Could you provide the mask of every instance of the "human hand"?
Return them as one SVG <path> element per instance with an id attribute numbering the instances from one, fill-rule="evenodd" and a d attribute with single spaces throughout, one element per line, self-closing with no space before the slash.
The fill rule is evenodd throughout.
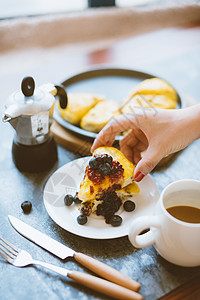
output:
<path id="1" fill-rule="evenodd" d="M 128 132 L 120 141 L 120 149 L 129 160 L 136 164 L 134 175 L 135 180 L 139 181 L 153 169 L 163 157 L 180 150 L 184 148 L 194 140 L 199 137 L 199 125 L 200 104 L 189 108 L 176 110 L 167 110 L 161 109 L 143 108 L 143 110 L 138 110 L 133 113 L 120 115 L 112 119 L 103 129 L 98 135 L 92 146 L 91 150 L 92 152 L 97 148 L 101 146 L 110 146 L 113 144 L 116 135 L 123 131 L 128 130 Z"/>

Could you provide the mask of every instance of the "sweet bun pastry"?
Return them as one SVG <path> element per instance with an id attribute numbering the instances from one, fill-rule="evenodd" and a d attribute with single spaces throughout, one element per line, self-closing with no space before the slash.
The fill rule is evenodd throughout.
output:
<path id="1" fill-rule="evenodd" d="M 58 109 L 61 116 L 64 119 L 70 123 L 75 125 L 79 125 L 80 121 L 85 114 L 93 107 L 98 103 L 102 101 L 105 101 L 105 98 L 103 96 L 99 95 L 84 93 L 69 93 L 68 96 L 68 104 L 66 108 L 62 109 L 58 102 Z"/>
<path id="2" fill-rule="evenodd" d="M 119 114 L 118 108 L 119 110 L 119 108 L 116 102 L 112 100 L 107 100 L 109 101 L 102 101 L 97 104 L 85 114 L 81 120 L 80 125 L 80 127 L 84 129 L 85 130 L 98 133 L 115 115 Z"/>
<path id="3" fill-rule="evenodd" d="M 176 101 L 177 97 L 176 91 L 175 90 L 169 83 L 162 79 L 155 77 L 153 78 L 144 80 L 141 82 L 136 86 L 135 86 L 130 95 L 130 97 L 134 95 L 139 92 L 140 93 L 141 93 L 144 95 L 148 94 L 157 95 L 167 95 L 169 96 Z"/>
<path id="4" fill-rule="evenodd" d="M 124 170 L 123 173 L 123 180 L 121 186 L 123 187 L 133 182 L 133 175 L 135 168 L 135 167 L 132 162 L 128 160 L 122 152 L 118 149 L 114 147 L 110 147 L 106 146 L 108 147 L 100 147 L 94 150 L 96 151 L 93 152 L 93 156 L 97 155 L 101 156 L 102 155 L 108 155 L 112 157 L 113 159 L 113 161 L 115 161 L 119 162 Z"/>
<path id="5" fill-rule="evenodd" d="M 120 113 L 128 113 L 133 112 L 136 108 L 145 107 L 150 107 L 168 109 L 172 109 L 176 108 L 177 104 L 178 98 L 177 94 L 175 90 L 170 84 L 163 80 L 159 78 L 150 78 L 152 79 L 147 79 L 141 82 L 137 85 L 134 88 L 131 92 L 128 98 L 122 101 L 120 109 Z"/>
<path id="6" fill-rule="evenodd" d="M 96 212 L 97 215 L 103 215 L 105 218 L 107 223 L 109 223 L 109 218 L 118 210 L 122 203 L 120 196 L 123 196 L 123 194 L 131 194 L 139 192 L 139 188 L 135 182 L 131 188 L 131 184 L 133 183 L 133 175 L 135 167 L 132 162 L 127 159 L 121 151 L 113 147 L 99 147 L 94 151 L 93 156 L 90 160 L 88 165 L 86 168 L 84 177 L 80 185 L 80 188 L 78 194 L 78 198 L 82 201 L 81 206 L 81 210 L 82 214 L 89 215 L 93 212 Z M 130 185 L 129 189 L 124 188 Z M 119 190 L 120 194 L 116 195 Z"/>
<path id="7" fill-rule="evenodd" d="M 165 95 L 145 95 L 146 99 L 149 103 L 153 105 L 153 107 L 161 108 L 166 109 L 175 109 L 177 105 L 177 99 L 175 102 L 174 100 L 171 96 Z"/>

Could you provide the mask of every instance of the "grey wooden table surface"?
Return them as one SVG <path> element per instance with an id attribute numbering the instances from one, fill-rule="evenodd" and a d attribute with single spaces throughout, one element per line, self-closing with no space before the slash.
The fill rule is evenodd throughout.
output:
<path id="1" fill-rule="evenodd" d="M 158 255 L 152 246 L 138 250 L 131 245 L 127 237 L 105 240 L 86 239 L 65 231 L 52 221 L 47 213 L 43 203 L 43 190 L 47 180 L 55 170 L 79 156 L 58 146 L 58 161 L 52 170 L 38 174 L 22 173 L 17 170 L 12 160 L 11 150 L 13 135 L 13 131 L 10 125 L 0 122 L 0 135 L 1 139 L 0 156 L 0 235 L 16 245 L 29 251 L 35 259 L 43 260 L 70 269 L 89 272 L 71 259 L 62 261 L 19 235 L 10 225 L 8 219 L 8 214 L 16 216 L 57 240 L 78 251 L 82 252 L 100 260 L 133 278 L 141 283 L 141 294 L 148 300 L 157 299 L 170 291 L 200 274 L 200 268 L 185 268 L 176 266 L 166 261 Z M 91 300 L 96 299 L 109 299 L 109 298 L 82 286 L 39 267 L 31 266 L 23 269 L 15 268 L 0 258 L 0 300 L 10 300 L 14 299 L 21 300 L 41 300 L 48 299 L 52 300 L 75 299 Z M 141 69 L 159 75 L 173 82 L 178 89 L 183 89 L 199 101 L 199 68 L 200 64 L 199 57 L 199 49 L 176 55 L 172 58 L 150 63 Z M 197 140 L 184 150 L 174 156 L 165 166 L 155 170 L 151 175 L 157 184 L 160 191 L 168 184 L 176 180 L 185 178 L 200 179 L 200 140 Z M 29 215 L 24 215 L 20 206 L 25 199 L 31 201 L 33 206 L 32 211 Z M 60 78 L 64 73 L 62 66 L 63 62 L 60 58 L 59 64 L 55 64 L 56 71 L 61 70 Z M 47 68 L 44 72 L 40 69 L 41 80 L 47 73 Z M 8 81 L 3 94 L 10 93 L 8 89 Z M 52 69 L 47 78 L 54 75 Z M 14 73 L 15 82 L 17 77 Z M 128 66 L 133 67 L 134 63 Z M 1 79 L 3 81 L 3 72 Z"/>
<path id="2" fill-rule="evenodd" d="M 48 178 L 56 169 L 77 157 L 77 156 L 58 146 L 58 150 L 59 158 L 58 162 L 50 172 L 45 172 L 38 174 L 20 173 L 12 162 L 11 151 L 12 137 L 13 133 L 9 125 L 0 123 L 1 135 L 0 161 L 1 165 L 0 172 L 0 227 L 1 236 L 7 239 L 22 248 L 26 249 L 33 255 L 35 259 L 41 259 L 69 269 L 78 270 L 85 272 L 88 271 L 82 267 L 71 259 L 64 261 L 60 260 L 16 233 L 9 223 L 7 216 L 10 214 L 16 216 L 57 240 L 67 245 L 77 251 L 83 252 L 104 262 L 140 282 L 142 286 L 141 292 L 145 299 L 155 299 L 168 292 L 200 273 L 200 268 L 184 268 L 173 265 L 161 258 L 156 252 L 152 246 L 139 250 L 134 248 L 130 243 L 127 237 L 105 240 L 93 240 L 77 236 L 64 230 L 54 223 L 46 212 L 43 202 L 43 188 Z M 0 293 L 0 299 L 6 300 L 15 299 L 106 299 L 109 298 L 102 295 L 73 282 L 38 267 L 28 267 L 24 269 L 19 269 L 12 266 L 0 258 L 0 272 L 1 276 Z M 169 183 L 175 180 L 186 178 L 200 179 L 200 161 L 199 157 L 200 141 L 199 139 L 183 151 L 178 154 L 164 167 L 153 172 L 152 175 L 158 186 L 160 191 Z M 21 203 L 26 200 L 31 201 L 33 206 L 32 211 L 29 215 L 24 215 L 20 207 Z"/>

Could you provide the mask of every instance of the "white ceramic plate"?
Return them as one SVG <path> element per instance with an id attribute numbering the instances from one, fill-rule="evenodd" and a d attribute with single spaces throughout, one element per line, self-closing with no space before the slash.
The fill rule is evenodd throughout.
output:
<path id="1" fill-rule="evenodd" d="M 149 215 L 153 214 L 156 202 L 159 198 L 159 192 L 156 184 L 150 175 L 148 175 L 139 183 L 140 193 L 136 194 L 133 200 L 137 206 L 133 212 L 127 212 L 122 208 L 116 213 L 122 217 L 123 221 L 121 225 L 117 227 L 114 227 L 109 224 L 106 224 L 104 218 L 95 214 L 91 214 L 88 218 L 88 222 L 84 225 L 79 225 L 76 219 L 79 214 L 78 205 L 74 204 L 70 206 L 65 206 L 64 201 L 64 197 L 66 194 L 70 194 L 74 195 L 79 190 L 80 182 L 82 181 L 88 161 L 92 157 L 85 157 L 70 162 L 57 170 L 48 180 L 44 189 L 44 204 L 49 215 L 60 227 L 72 233 L 86 238 L 103 239 L 117 238 L 128 235 L 128 231 L 131 223 L 135 218 L 144 215 Z"/>

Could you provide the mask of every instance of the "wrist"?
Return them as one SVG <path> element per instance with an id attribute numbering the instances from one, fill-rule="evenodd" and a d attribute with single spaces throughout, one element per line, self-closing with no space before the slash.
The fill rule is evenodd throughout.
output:
<path id="1" fill-rule="evenodd" d="M 189 131 L 188 134 L 190 134 L 191 140 L 193 141 L 199 138 L 200 138 L 200 104 L 198 104 L 194 105 L 182 110 L 184 110 L 184 120 L 186 131 L 186 132 Z"/>

